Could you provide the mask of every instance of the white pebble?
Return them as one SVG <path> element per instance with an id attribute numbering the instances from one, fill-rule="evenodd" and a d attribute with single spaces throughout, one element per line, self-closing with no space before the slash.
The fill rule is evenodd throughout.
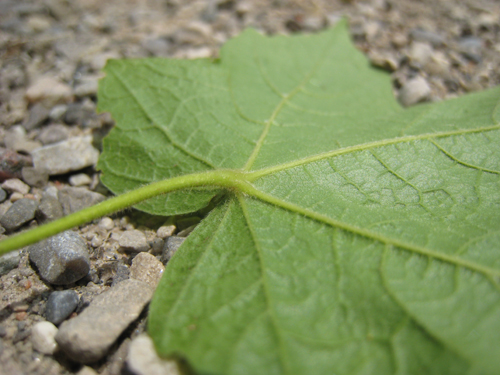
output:
<path id="1" fill-rule="evenodd" d="M 75 186 L 91 185 L 92 180 L 87 174 L 83 173 L 79 173 L 79 174 L 72 175 L 69 179 L 69 181 L 70 185 Z"/>
<path id="2" fill-rule="evenodd" d="M 107 217 L 103 217 L 100 221 L 99 223 L 99 227 L 105 230 L 112 230 L 114 227 L 114 222 L 111 218 Z"/>
<path id="3" fill-rule="evenodd" d="M 37 323 L 32 327 L 31 334 L 32 343 L 35 350 L 39 352 L 44 354 L 51 355 L 57 350 L 57 344 L 55 340 L 55 337 L 59 329 L 53 324 L 47 321 L 43 321 Z"/>
<path id="4" fill-rule="evenodd" d="M 422 77 L 417 77 L 410 80 L 404 84 L 399 94 L 399 100 L 404 106 L 408 106 L 424 101 L 429 98 L 431 93 L 431 89 L 429 85 L 426 80 Z"/>
<path id="5" fill-rule="evenodd" d="M 2 183 L 1 187 L 5 190 L 12 192 L 16 192 L 24 195 L 28 193 L 30 189 L 29 185 L 26 184 L 22 181 L 16 178 L 12 178 L 14 179 L 9 179 Z"/>
<path id="6" fill-rule="evenodd" d="M 130 344 L 128 352 L 127 361 L 128 366 L 134 375 L 176 375 L 180 374 L 178 367 L 176 362 L 162 359 L 158 356 L 154 348 L 151 338 L 146 334 L 141 334 L 134 339 Z"/>

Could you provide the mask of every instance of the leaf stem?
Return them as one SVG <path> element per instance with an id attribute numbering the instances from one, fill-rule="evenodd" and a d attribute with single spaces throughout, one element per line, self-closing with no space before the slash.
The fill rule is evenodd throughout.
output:
<path id="1" fill-rule="evenodd" d="M 27 231 L 16 234 L 0 242 L 0 255 L 32 244 L 61 232 L 124 209 L 156 196 L 177 190 L 203 186 L 218 186 L 224 188 L 230 188 L 239 185 L 238 181 L 245 180 L 242 172 L 230 170 L 220 170 L 190 174 L 156 182 L 118 196 L 111 198 L 96 205 L 82 210 L 49 223 Z"/>

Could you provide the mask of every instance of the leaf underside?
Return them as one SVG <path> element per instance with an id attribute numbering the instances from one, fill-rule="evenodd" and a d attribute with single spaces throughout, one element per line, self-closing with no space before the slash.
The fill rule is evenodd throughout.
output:
<path id="1" fill-rule="evenodd" d="M 99 164 L 103 181 L 114 193 L 122 193 L 147 183 L 191 173 L 228 169 L 245 171 L 254 190 L 243 192 L 233 189 L 188 238 L 168 266 L 150 307 L 149 330 L 160 355 L 185 357 L 199 374 L 495 374 L 500 366 L 500 88 L 443 102 L 421 105 L 403 110 L 394 99 L 388 74 L 373 69 L 350 42 L 345 21 L 333 29 L 316 35 L 264 37 L 249 29 L 222 47 L 220 60 L 183 60 L 151 59 L 111 61 L 99 89 L 99 109 L 111 112 L 117 124 L 106 140 Z M 162 195 L 138 206 L 149 213 L 169 215 L 190 212 L 205 207 L 222 190 L 214 185 Z"/>

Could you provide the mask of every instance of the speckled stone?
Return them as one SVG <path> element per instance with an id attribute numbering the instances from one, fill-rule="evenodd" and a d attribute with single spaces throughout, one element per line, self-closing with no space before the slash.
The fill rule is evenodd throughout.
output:
<path id="1" fill-rule="evenodd" d="M 64 285 L 76 282 L 88 274 L 90 268 L 89 255 L 86 243 L 83 240 L 76 232 L 70 231 L 66 231 L 29 247 L 29 255 L 30 259 L 36 266 L 41 277 L 49 283 L 57 285 Z"/>
<path id="2" fill-rule="evenodd" d="M 38 204 L 35 200 L 23 198 L 16 201 L 12 205 L 7 211 L 0 219 L 0 223 L 7 231 L 12 231 L 20 227 L 31 220 L 34 219 Z"/>
<path id="3" fill-rule="evenodd" d="M 74 290 L 66 290 L 62 291 L 56 291 L 50 294 L 46 304 L 45 316 L 48 321 L 52 323 L 57 325 L 63 322 L 77 307 L 79 302 L 79 298 L 77 294 Z"/>

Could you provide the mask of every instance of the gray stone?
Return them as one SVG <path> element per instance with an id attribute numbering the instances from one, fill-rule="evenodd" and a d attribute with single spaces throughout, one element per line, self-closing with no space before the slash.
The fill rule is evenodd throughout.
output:
<path id="1" fill-rule="evenodd" d="M 59 191 L 59 200 L 63 208 L 64 215 L 67 215 L 76 212 L 80 210 L 94 205 L 106 199 L 104 195 L 94 192 L 87 190 L 89 189 L 78 187 L 65 187 Z"/>
<path id="2" fill-rule="evenodd" d="M 50 110 L 41 103 L 38 103 L 33 106 L 29 112 L 29 116 L 22 124 L 25 129 L 29 131 L 39 126 L 45 122 L 49 118 Z"/>
<path id="3" fill-rule="evenodd" d="M 427 42 L 431 43 L 434 46 L 439 46 L 445 44 L 445 38 L 442 36 L 434 32 L 426 30 L 420 29 L 414 29 L 410 31 L 410 35 L 412 39 L 416 41 Z"/>
<path id="4" fill-rule="evenodd" d="M 460 51 L 464 57 L 475 63 L 480 63 L 482 60 L 481 49 L 482 51 L 482 39 L 474 36 L 468 36 L 463 38 L 459 41 L 459 45 Z"/>
<path id="5" fill-rule="evenodd" d="M 27 139 L 26 134 L 26 130 L 22 126 L 18 125 L 12 127 L 7 130 L 5 134 L 4 141 L 6 147 L 12 150 L 25 152 L 30 153 L 35 149 L 42 146 L 41 142 L 34 141 Z"/>
<path id="6" fill-rule="evenodd" d="M 0 202 L 4 202 L 6 200 L 7 196 L 7 195 L 6 191 L 1 188 L 0 189 Z"/>
<path id="7" fill-rule="evenodd" d="M 1 256 L 0 257 L 0 276 L 6 274 L 10 271 L 18 266 L 21 259 L 20 251 L 14 251 Z"/>
<path id="8" fill-rule="evenodd" d="M 48 321 L 56 325 L 62 323 L 77 307 L 79 302 L 79 298 L 77 294 L 74 290 L 66 290 L 62 291 L 56 291 L 51 293 L 47 301 L 46 305 L 45 316 Z"/>
<path id="9" fill-rule="evenodd" d="M 175 225 L 166 225 L 159 227 L 157 231 L 157 236 L 163 239 L 164 239 L 171 236 L 175 233 L 176 227 Z"/>
<path id="10" fill-rule="evenodd" d="M 114 286 L 119 283 L 129 279 L 130 277 L 130 270 L 128 266 L 124 264 L 118 263 L 116 263 L 114 267 L 114 274 L 112 277 L 112 282 L 111 286 Z"/>
<path id="11" fill-rule="evenodd" d="M 55 340 L 55 337 L 58 331 L 57 327 L 53 324 L 46 321 L 36 323 L 31 330 L 31 340 L 33 345 L 33 349 L 41 353 L 48 355 L 54 354 L 57 349 L 57 344 Z"/>
<path id="12" fill-rule="evenodd" d="M 129 370 L 136 375 L 177 375 L 181 374 L 176 362 L 173 360 L 166 360 L 159 357 L 154 347 L 154 345 L 150 337 L 146 334 L 141 334 L 132 340 L 128 350 L 127 359 L 127 365 Z"/>
<path id="13" fill-rule="evenodd" d="M 138 230 L 130 230 L 122 233 L 118 241 L 122 251 L 129 252 L 139 252 L 148 251 L 150 247 L 148 243 L 147 239 L 144 233 Z"/>
<path id="14" fill-rule="evenodd" d="M 413 42 L 408 55 L 412 64 L 421 67 L 426 65 L 430 61 L 432 56 L 434 52 L 432 46 L 427 43 L 419 42 Z"/>
<path id="15" fill-rule="evenodd" d="M 429 98 L 431 91 L 430 87 L 426 80 L 422 77 L 416 77 L 406 82 L 401 89 L 399 95 L 399 99 L 401 103 L 405 106 L 409 106 L 423 101 Z"/>
<path id="16" fill-rule="evenodd" d="M 126 328 L 138 317 L 153 295 L 153 289 L 147 284 L 137 280 L 129 279 L 118 284 L 95 298 L 87 308 L 78 316 L 62 324 L 56 337 L 56 341 L 63 352 L 70 358 L 77 362 L 86 364 L 95 362 L 105 356 L 109 349 Z"/>
<path id="17" fill-rule="evenodd" d="M 130 276 L 131 278 L 145 282 L 153 288 L 156 289 L 165 269 L 164 265 L 154 256 L 146 252 L 142 252 L 137 255 L 133 260 L 130 269 Z"/>
<path id="18" fill-rule="evenodd" d="M 59 124 L 51 124 L 51 125 L 44 127 L 38 136 L 37 139 L 45 145 L 52 144 L 66 140 L 69 136 L 69 131 L 65 125 Z"/>
<path id="19" fill-rule="evenodd" d="M 4 215 L 0 219 L 0 223 L 7 231 L 12 231 L 20 227 L 31 220 L 34 219 L 38 204 L 35 200 L 23 198 L 16 201 L 12 205 Z"/>
<path id="20" fill-rule="evenodd" d="M 70 86 L 52 77 L 47 76 L 40 78 L 26 90 L 26 97 L 31 103 L 40 102 L 49 108 L 56 104 L 70 102 L 72 99 L 72 91 Z"/>
<path id="21" fill-rule="evenodd" d="M 43 169 L 41 170 L 31 167 L 23 167 L 22 172 L 22 176 L 24 181 L 31 186 L 38 187 L 42 187 L 48 184 L 49 175 L 47 171 Z"/>
<path id="22" fill-rule="evenodd" d="M 65 114 L 67 110 L 67 105 L 63 104 L 61 104 L 54 106 L 50 111 L 49 116 L 50 120 L 55 121 L 60 121 L 63 117 Z"/>
<path id="23" fill-rule="evenodd" d="M 153 56 L 167 56 L 169 52 L 170 46 L 170 44 L 166 39 L 162 38 L 155 38 L 151 39 L 146 39 L 141 42 L 142 47 L 147 51 Z"/>
<path id="24" fill-rule="evenodd" d="M 66 112 L 64 118 L 65 123 L 72 124 L 85 125 L 85 122 L 89 119 L 96 116 L 94 107 L 88 104 L 84 103 L 73 103 L 69 104 Z"/>
<path id="25" fill-rule="evenodd" d="M 96 164 L 99 153 L 92 145 L 92 136 L 74 137 L 52 145 L 42 147 L 35 150 L 32 153 L 34 167 L 38 169 L 47 169 L 50 175 L 56 175 L 78 170 Z"/>
<path id="26" fill-rule="evenodd" d="M 89 255 L 86 243 L 83 240 L 78 234 L 72 231 L 66 231 L 33 245 L 29 246 L 29 255 L 30 259 L 36 266 L 41 277 L 48 282 L 52 284 L 61 285 L 69 284 L 79 280 L 88 274 L 90 268 Z"/>
<path id="27" fill-rule="evenodd" d="M 87 78 L 83 80 L 74 88 L 73 92 L 76 97 L 94 96 L 97 94 L 98 86 L 98 79 L 93 77 L 91 78 Z"/>
<path id="28" fill-rule="evenodd" d="M 10 179 L 3 182 L 1 186 L 4 190 L 11 192 L 17 192 L 23 194 L 23 195 L 28 193 L 30 189 L 30 187 L 20 180 L 15 178 L 14 179 Z"/>
<path id="29" fill-rule="evenodd" d="M 186 238 L 185 237 L 171 236 L 166 239 L 165 245 L 163 251 L 162 258 L 162 262 L 165 263 L 169 261 L 182 244 Z"/>
<path id="30" fill-rule="evenodd" d="M 49 194 L 43 194 L 36 215 L 38 220 L 42 222 L 47 222 L 55 220 L 60 218 L 64 216 L 63 209 L 61 204 L 57 198 L 55 198 Z"/>

